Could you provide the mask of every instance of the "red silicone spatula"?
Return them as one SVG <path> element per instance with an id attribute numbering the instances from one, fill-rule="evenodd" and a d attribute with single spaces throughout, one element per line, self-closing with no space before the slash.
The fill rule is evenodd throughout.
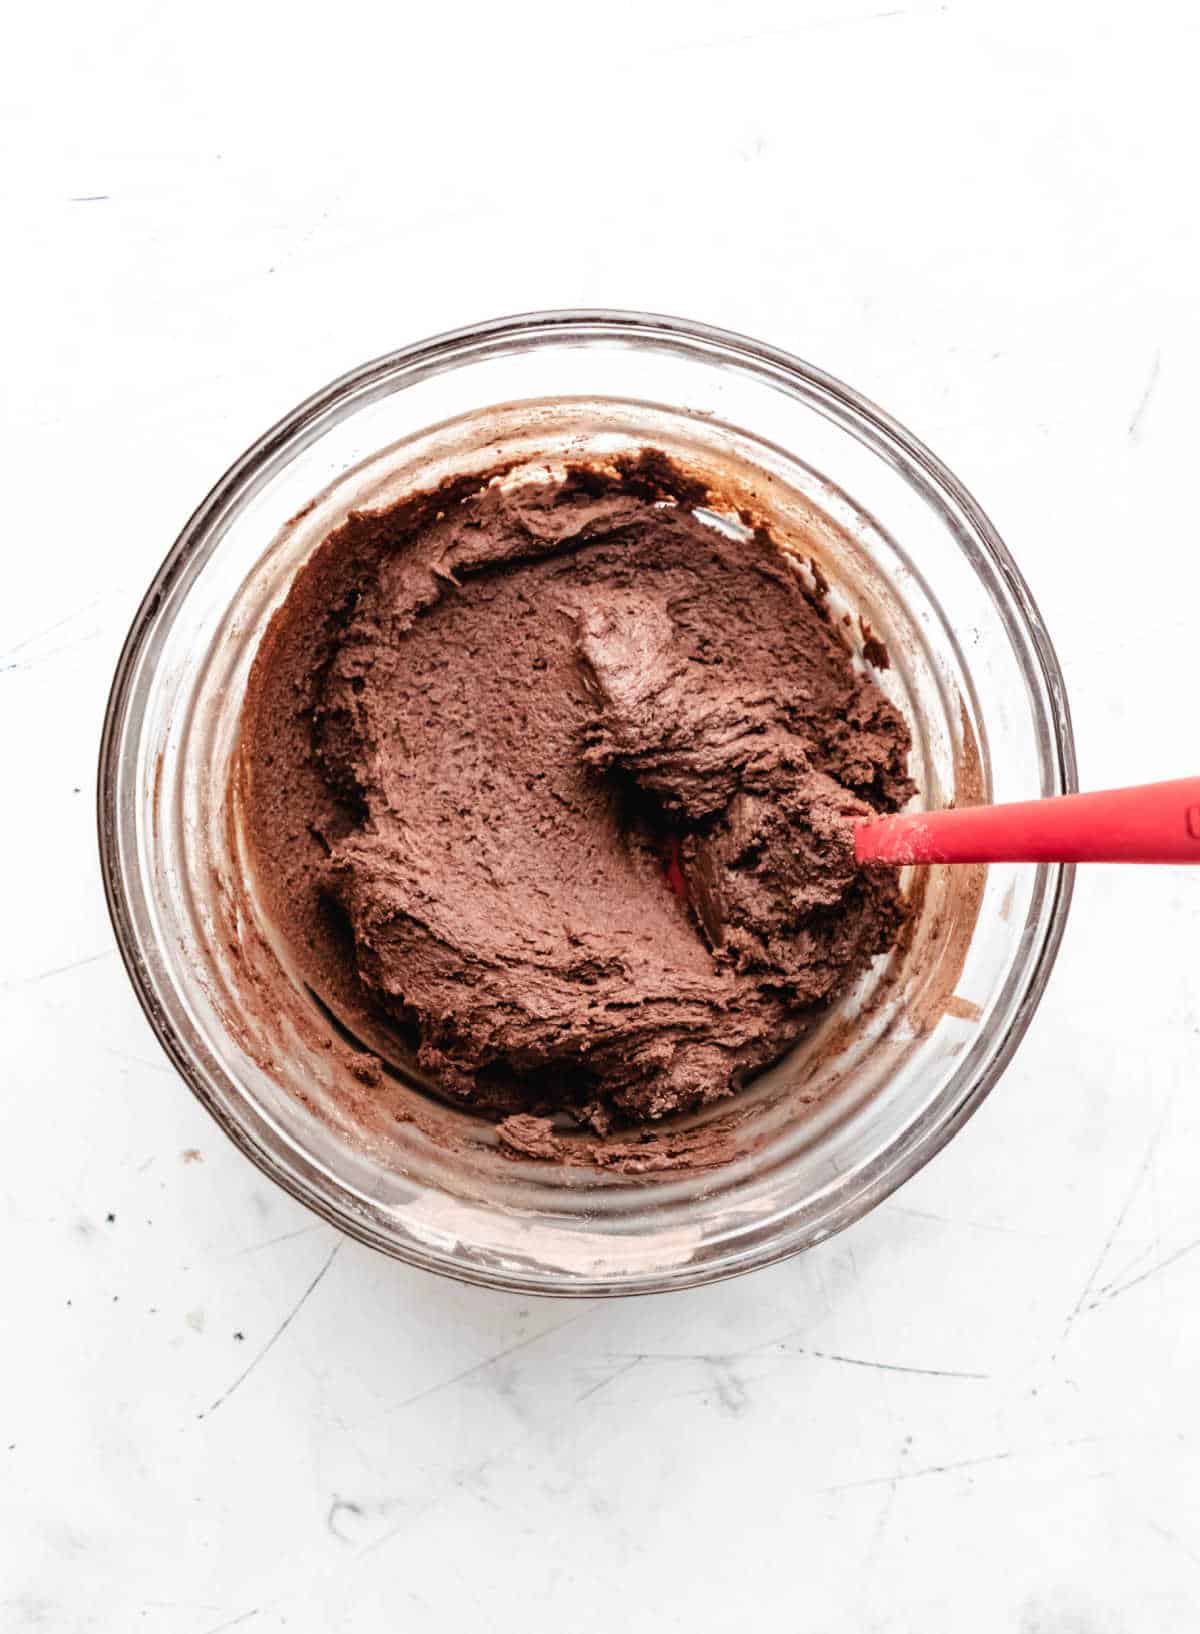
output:
<path id="1" fill-rule="evenodd" d="M 860 822 L 854 831 L 857 860 L 899 865 L 968 862 L 1061 862 L 1200 863 L 1200 776 L 1131 788 L 1018 803 L 913 813 Z"/>

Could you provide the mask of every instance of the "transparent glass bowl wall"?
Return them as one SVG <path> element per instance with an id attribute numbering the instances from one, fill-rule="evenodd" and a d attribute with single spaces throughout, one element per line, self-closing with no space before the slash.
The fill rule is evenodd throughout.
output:
<path id="1" fill-rule="evenodd" d="M 188 523 L 149 590 L 118 665 L 101 750 L 99 805 L 104 880 L 124 960 L 154 1029 L 191 1087 L 253 1161 L 297 1196 L 352 1234 L 406 1260 L 468 1280 L 527 1291 L 587 1295 L 671 1289 L 742 1271 L 810 1245 L 858 1217 L 930 1158 L 981 1100 L 1014 1050 L 1043 989 L 1068 909 L 1069 869 L 930 870 L 910 881 L 919 905 L 912 946 L 860 983 L 815 1033 L 749 1090 L 734 1160 L 710 1171 L 633 1176 L 505 1159 L 489 1127 L 460 1114 L 450 1146 L 407 1124 L 367 1137 L 336 1111 L 327 1057 L 299 1016 L 310 1001 L 297 982 L 295 1012 L 261 1013 L 238 938 L 287 970 L 246 882 L 225 796 L 241 701 L 259 638 L 306 556 L 349 509 L 378 506 L 408 488 L 513 459 L 536 473 L 544 462 L 655 444 L 711 477 L 732 508 L 747 503 L 816 560 L 860 653 L 867 623 L 893 656 L 880 680 L 914 726 L 913 768 L 925 803 L 1048 796 L 1074 787 L 1073 747 L 1060 673 L 1035 608 L 1005 549 L 972 499 L 925 448 L 872 405 L 818 370 L 751 340 L 668 318 L 594 312 L 530 315 L 438 337 L 360 368 L 301 405 L 235 464 Z"/>

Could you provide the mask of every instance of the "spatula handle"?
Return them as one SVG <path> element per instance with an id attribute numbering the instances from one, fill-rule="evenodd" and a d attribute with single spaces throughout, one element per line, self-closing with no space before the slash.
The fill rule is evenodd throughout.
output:
<path id="1" fill-rule="evenodd" d="M 855 833 L 857 859 L 897 864 L 945 862 L 1053 862 L 1200 863 L 1200 776 L 1130 788 L 1017 803 L 905 814 L 859 823 Z"/>

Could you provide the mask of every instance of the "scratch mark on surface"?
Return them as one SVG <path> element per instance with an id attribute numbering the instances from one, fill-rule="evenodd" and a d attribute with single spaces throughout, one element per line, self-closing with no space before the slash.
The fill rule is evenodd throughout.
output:
<path id="1" fill-rule="evenodd" d="M 100 595 L 80 607 L 22 638 L 4 654 L 5 665 L 15 655 L 34 643 L 62 628 L 73 620 L 92 610 L 105 600 L 105 595 Z"/>
<path id="2" fill-rule="evenodd" d="M 1087 1306 L 1087 1310 L 1093 1310 L 1129 1291 L 1140 1284 L 1159 1274 L 1200 1247 L 1200 1238 L 1190 1242 L 1135 1276 L 1124 1282 L 1111 1285 Z"/>
<path id="3" fill-rule="evenodd" d="M 151 1070 L 165 1073 L 171 1076 L 176 1076 L 176 1069 L 166 1061 L 152 1061 L 130 1052 L 111 1047 L 104 1047 L 104 1053 L 139 1066 L 147 1070 Z"/>
<path id="4" fill-rule="evenodd" d="M 963 1470 L 1006 1461 L 1016 1455 L 1013 1450 L 956 1461 L 945 1464 L 925 1466 L 912 1470 L 898 1470 L 888 1475 L 868 1478 L 818 1489 L 816 1495 L 823 1496 L 832 1495 L 848 1491 L 892 1485 L 900 1482 L 953 1473 Z"/>
<path id="5" fill-rule="evenodd" d="M 6 659 L 0 662 L 0 673 L 8 673 L 18 671 L 28 671 L 63 654 L 77 651 L 83 645 L 98 638 L 101 633 L 97 630 L 61 645 L 16 661 Z"/>
<path id="6" fill-rule="evenodd" d="M 1151 1241 L 1147 1241 L 1129 1260 L 1124 1267 L 1096 1289 L 1096 1299 L 1093 1304 L 1116 1288 L 1144 1266 L 1161 1247 L 1161 1237 L 1157 1236 Z"/>
<path id="7" fill-rule="evenodd" d="M 581 1320 L 590 1313 L 589 1307 L 554 1327 L 529 1336 L 465 1369 L 446 1380 L 428 1387 L 396 1403 L 390 1412 L 399 1412 L 484 1372 L 510 1356 L 557 1334 Z"/>
<path id="8" fill-rule="evenodd" d="M 327 1229 L 323 1221 L 314 1224 L 294 1229 L 257 1243 L 251 1244 L 228 1257 L 234 1259 L 255 1253 L 280 1243 L 319 1231 Z"/>
<path id="9" fill-rule="evenodd" d="M 260 1614 L 262 1608 L 255 1608 L 232 1619 L 205 1631 L 204 1634 L 221 1634 L 246 1622 Z"/>
<path id="10" fill-rule="evenodd" d="M 912 1218 L 926 1220 L 955 1228 L 1035 1241 L 1047 1241 L 1047 1234 L 1023 1229 L 1005 1224 L 978 1221 L 967 1218 L 957 1218 L 936 1212 L 894 1203 L 884 1205 L 889 1212 L 902 1214 Z"/>
<path id="11" fill-rule="evenodd" d="M 1016 1449 L 940 1464 L 923 1466 L 913 1470 L 899 1470 L 887 1475 L 871 1477 L 818 1489 L 809 1495 L 824 1496 L 847 1491 L 883 1486 L 893 1483 L 953 1473 L 972 1468 L 995 1464 L 1017 1457 L 1035 1457 L 1105 1440 L 1104 1436 L 1092 1435 L 1051 1444 L 1045 1447 L 1022 1450 Z"/>
<path id="12" fill-rule="evenodd" d="M 22 989 L 94 964 L 111 957 L 115 954 L 115 948 L 109 948 L 102 951 L 38 973 L 28 977 L 12 980 L 0 985 L 0 993 Z"/>
<path id="13" fill-rule="evenodd" d="M 864 1568 L 869 1569 L 880 1552 L 896 1501 L 898 1482 L 904 1472 L 904 1465 L 911 1452 L 913 1438 L 911 1434 L 904 1436 L 899 1453 L 896 1471 L 890 1481 L 864 1560 Z"/>
<path id="14" fill-rule="evenodd" d="M 1164 1526 L 1147 1516 L 1146 1523 L 1149 1528 L 1165 1540 L 1175 1549 L 1196 1565 L 1200 1567 L 1200 1556 L 1184 1540 Z"/>
<path id="15" fill-rule="evenodd" d="M 249 1364 L 215 1400 L 208 1409 L 199 1413 L 196 1418 L 202 1420 L 213 1413 L 231 1397 L 266 1357 L 293 1322 L 327 1274 L 346 1240 L 339 1237 L 323 1264 L 297 1302 Z"/>
<path id="16" fill-rule="evenodd" d="M 70 202 L 84 203 L 108 201 L 111 196 L 104 194 L 99 194 L 95 195 L 87 195 L 71 196 Z"/>
<path id="17" fill-rule="evenodd" d="M 1147 409 L 1156 388 L 1160 374 L 1161 360 L 1161 350 L 1156 350 L 1146 385 L 1128 425 L 1128 439 L 1135 444 L 1141 440 L 1142 429 Z"/>
<path id="18" fill-rule="evenodd" d="M 577 1407 L 587 1400 L 605 1390 L 619 1379 L 640 1365 L 646 1359 L 641 1356 L 634 1356 L 598 1382 L 587 1389 L 575 1399 Z"/>
<path id="19" fill-rule="evenodd" d="M 992 1375 L 974 1371 L 932 1368 L 891 1363 L 796 1346 L 783 1346 L 789 1353 L 831 1362 L 887 1372 L 948 1379 L 987 1380 Z"/>
<path id="20" fill-rule="evenodd" d="M 785 1358 L 814 1359 L 880 1371 L 931 1377 L 973 1380 L 989 1380 L 993 1375 L 972 1371 L 934 1368 L 888 1362 L 830 1352 L 793 1343 L 796 1333 L 804 1330 L 795 1330 L 763 1341 L 740 1352 L 725 1353 L 675 1352 L 638 1352 L 631 1358 L 637 1362 L 689 1363 L 707 1368 L 715 1372 L 735 1368 L 741 1362 L 763 1358 L 770 1352 Z"/>
<path id="21" fill-rule="evenodd" d="M 1075 1323 L 1087 1305 L 1103 1266 L 1149 1170 L 1166 1122 L 1169 1107 L 1164 1110 L 1148 1143 L 1146 1151 L 1125 1199 L 1070 1313 L 1064 1325 L 1059 1343 L 1065 1343 Z"/>

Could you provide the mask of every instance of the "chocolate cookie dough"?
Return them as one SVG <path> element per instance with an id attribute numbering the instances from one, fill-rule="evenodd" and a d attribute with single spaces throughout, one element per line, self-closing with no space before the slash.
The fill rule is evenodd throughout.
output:
<path id="1" fill-rule="evenodd" d="M 566 1112 L 598 1133 L 725 1098 L 789 1047 L 826 1001 L 893 943 L 905 914 L 894 876 L 856 868 L 849 818 L 900 807 L 909 797 L 907 727 L 872 679 L 856 671 L 828 616 L 819 574 L 814 589 L 765 532 L 729 524 L 703 510 L 708 495 L 660 454 L 648 450 L 603 469 L 571 467 L 560 480 L 462 479 L 375 513 L 354 514 L 318 548 L 261 644 L 244 712 L 241 757 L 245 821 L 257 884 L 303 978 L 342 1023 L 383 1022 L 445 1096 L 501 1119 Z"/>

